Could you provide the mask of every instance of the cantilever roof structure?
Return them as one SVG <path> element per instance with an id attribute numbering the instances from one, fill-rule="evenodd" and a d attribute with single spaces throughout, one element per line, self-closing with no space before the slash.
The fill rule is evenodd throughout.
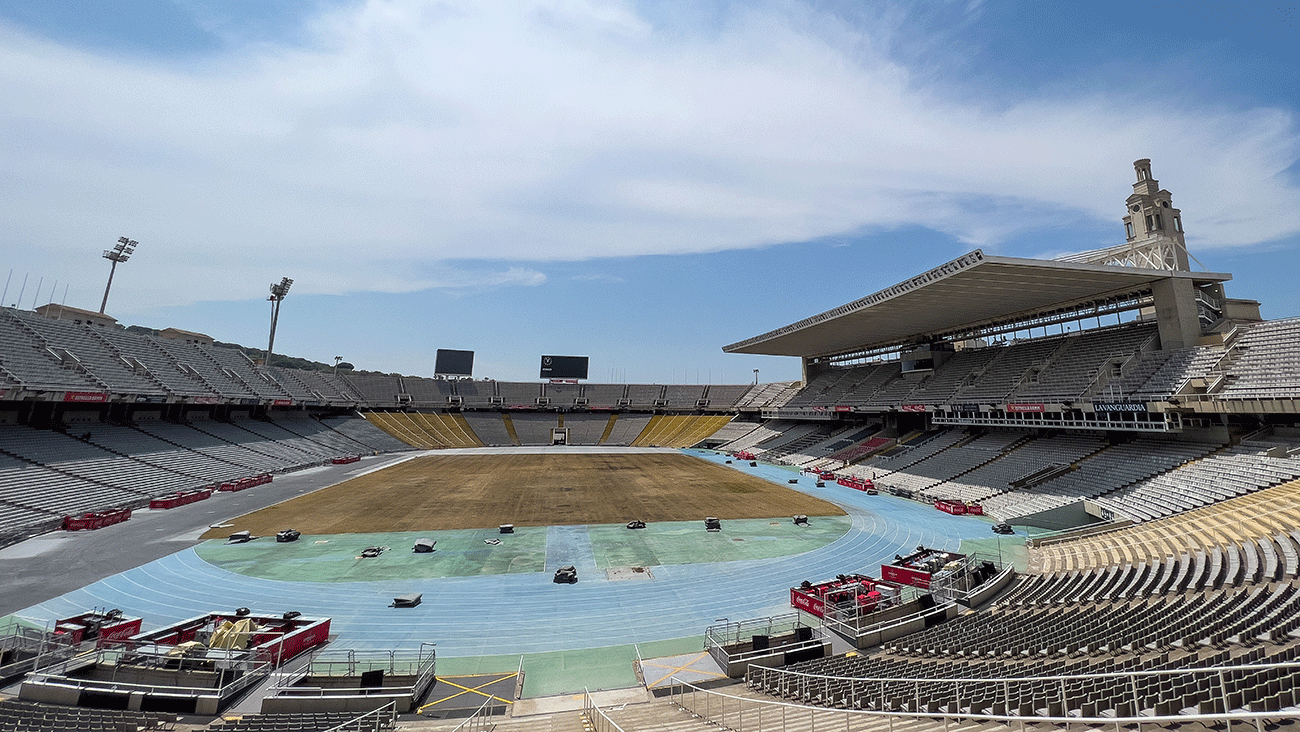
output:
<path id="1" fill-rule="evenodd" d="M 834 309 L 724 347 L 730 353 L 818 357 L 938 340 L 1001 324 L 1027 321 L 1043 315 L 1148 296 L 1157 281 L 1186 278 L 1197 285 L 1228 281 L 1232 275 L 1222 273 L 1188 272 L 992 256 L 977 250 L 900 283 Z"/>

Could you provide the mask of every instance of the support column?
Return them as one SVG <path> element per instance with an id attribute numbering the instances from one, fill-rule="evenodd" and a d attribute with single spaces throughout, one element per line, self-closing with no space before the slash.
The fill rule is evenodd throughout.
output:
<path id="1" fill-rule="evenodd" d="M 1191 280 L 1171 277 L 1154 283 L 1153 294 L 1162 350 L 1171 350 L 1191 347 L 1198 344 L 1201 334 L 1201 330 L 1195 296 L 1195 289 Z"/>

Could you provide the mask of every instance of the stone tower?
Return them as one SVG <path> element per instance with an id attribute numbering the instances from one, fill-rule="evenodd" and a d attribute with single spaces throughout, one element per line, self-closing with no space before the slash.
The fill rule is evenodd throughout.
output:
<path id="1" fill-rule="evenodd" d="M 1126 214 L 1123 219 L 1127 241 L 1133 249 L 1145 249 L 1149 258 L 1149 266 L 1180 271 L 1190 271 L 1189 259 L 1185 243 L 1180 210 L 1173 207 L 1170 191 L 1159 188 L 1158 181 L 1152 177 L 1150 159 L 1141 159 L 1134 162 L 1137 179 L 1133 186 L 1134 192 L 1126 199 Z"/>

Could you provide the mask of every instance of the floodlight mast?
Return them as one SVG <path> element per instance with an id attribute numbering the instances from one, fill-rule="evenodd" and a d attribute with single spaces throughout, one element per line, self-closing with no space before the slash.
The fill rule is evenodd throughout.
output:
<path id="1" fill-rule="evenodd" d="M 279 283 L 270 285 L 270 294 L 267 300 L 271 302 L 271 320 L 269 341 L 265 363 L 265 367 L 270 367 L 280 304 L 287 295 L 294 280 L 285 276 Z"/>
<path id="2" fill-rule="evenodd" d="M 99 312 L 104 315 L 115 270 L 117 264 L 127 262 L 138 242 L 124 236 L 119 238 L 118 242 L 112 249 L 103 251 L 102 256 L 112 262 L 110 273 Z"/>

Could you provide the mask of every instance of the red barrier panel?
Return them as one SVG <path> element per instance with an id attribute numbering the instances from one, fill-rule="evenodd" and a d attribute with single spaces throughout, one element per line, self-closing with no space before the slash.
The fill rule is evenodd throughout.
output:
<path id="1" fill-rule="evenodd" d="M 873 612 L 886 598 L 886 594 L 896 597 L 899 590 L 880 581 L 864 575 L 839 575 L 836 579 L 814 584 L 810 583 L 790 589 L 791 606 L 819 617 L 825 617 L 827 603 L 832 603 L 842 609 L 848 603 L 857 608 L 857 612 Z"/>
<path id="2" fill-rule="evenodd" d="M 966 506 L 963 502 L 959 501 L 936 500 L 933 506 L 937 509 L 953 515 L 961 515 L 966 513 Z"/>
<path id="3" fill-rule="evenodd" d="M 131 509 L 119 509 L 100 512 L 88 512 L 79 517 L 65 516 L 63 525 L 65 530 L 72 531 L 97 529 L 128 520 L 131 516 Z"/>
<path id="4" fill-rule="evenodd" d="M 360 456 L 350 456 L 346 457 L 336 457 L 331 460 L 331 464 L 349 464 L 357 462 L 360 460 Z"/>
<path id="5" fill-rule="evenodd" d="M 845 476 L 837 479 L 838 484 L 858 490 L 867 492 L 872 495 L 876 494 L 876 488 L 872 480 L 856 476 Z"/>
<path id="6" fill-rule="evenodd" d="M 149 509 L 168 509 L 208 499 L 213 492 L 213 488 L 203 488 L 195 490 L 183 491 L 153 498 L 150 502 Z"/>

